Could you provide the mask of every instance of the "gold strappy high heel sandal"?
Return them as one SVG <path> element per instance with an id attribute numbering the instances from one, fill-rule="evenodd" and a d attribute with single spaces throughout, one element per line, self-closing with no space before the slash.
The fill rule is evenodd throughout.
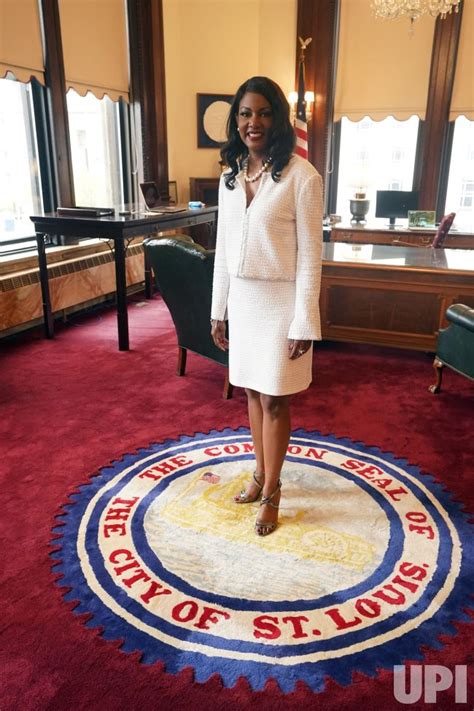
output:
<path id="1" fill-rule="evenodd" d="M 257 535 L 261 536 L 265 536 L 271 534 L 276 528 L 279 522 L 268 522 L 260 521 L 257 519 L 255 523 L 255 531 Z M 259 506 L 268 505 L 278 510 L 280 505 L 276 505 L 271 501 L 281 489 L 281 480 L 278 480 L 276 489 L 268 497 L 264 497 L 263 496 Z"/>
<path id="2" fill-rule="evenodd" d="M 234 502 L 240 504 L 252 503 L 257 501 L 260 497 L 263 487 L 263 485 L 260 480 L 256 478 L 256 473 L 253 473 L 253 479 L 258 488 L 258 491 L 255 497 L 251 497 L 247 494 L 245 490 L 242 490 L 239 494 L 234 497 Z"/>

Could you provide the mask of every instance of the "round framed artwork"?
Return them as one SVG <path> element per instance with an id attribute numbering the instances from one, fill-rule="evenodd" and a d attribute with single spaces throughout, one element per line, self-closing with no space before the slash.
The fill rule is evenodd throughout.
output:
<path id="1" fill-rule="evenodd" d="M 226 139 L 226 124 L 233 96 L 225 94 L 197 94 L 197 110 L 198 124 L 197 128 L 198 138 L 198 147 L 203 148 L 218 148 Z"/>

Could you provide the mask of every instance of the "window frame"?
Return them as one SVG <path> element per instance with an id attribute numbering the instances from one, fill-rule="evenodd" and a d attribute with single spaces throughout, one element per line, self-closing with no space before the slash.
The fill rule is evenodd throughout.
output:
<path id="1" fill-rule="evenodd" d="M 34 125 L 32 129 L 35 133 L 37 146 L 40 180 L 39 186 L 43 203 L 44 213 L 53 212 L 60 203 L 60 192 L 58 188 L 58 174 L 56 168 L 52 121 L 48 103 L 48 90 L 34 77 L 30 80 Z M 133 187 L 131 179 L 131 165 L 130 106 L 121 98 L 118 107 L 120 135 L 119 149 L 121 153 L 120 161 L 122 166 L 120 178 L 125 202 L 131 202 L 133 198 Z M 32 247 L 24 245 L 36 239 L 33 224 L 30 235 L 0 241 L 0 256 L 20 254 L 32 251 Z M 50 237 L 50 244 L 57 246 L 64 245 L 66 240 L 60 235 Z M 11 249 L 13 245 L 17 245 L 17 249 Z"/>
<path id="2" fill-rule="evenodd" d="M 125 0 L 126 6 L 128 43 L 135 51 L 129 52 L 131 104 L 119 98 L 119 118 L 121 141 L 122 188 L 125 202 L 129 203 L 138 200 L 138 184 L 141 179 L 154 180 L 167 191 L 169 182 L 166 119 L 166 105 L 164 59 L 164 26 L 162 2 L 144 3 L 140 0 Z M 75 204 L 66 98 L 66 88 L 58 0 L 39 0 L 40 12 L 43 31 L 45 62 L 45 88 L 37 81 L 33 86 L 33 100 L 41 176 L 41 185 L 44 211 L 54 211 L 57 205 L 71 206 Z M 138 128 L 141 137 L 133 136 L 133 141 L 137 143 L 138 156 L 132 158 L 132 124 Z M 62 244 L 61 236 L 56 236 L 53 243 Z"/>
<path id="3" fill-rule="evenodd" d="M 119 100 L 113 101 L 105 94 L 101 100 L 89 92 L 84 97 L 72 88 L 67 91 L 68 122 L 71 126 L 76 125 L 73 117 L 77 107 L 81 113 L 84 108 L 83 101 L 86 106 L 86 116 L 90 118 L 88 103 L 92 104 L 95 110 L 100 111 L 100 119 L 97 113 L 92 114 L 101 121 L 99 130 L 104 131 L 102 146 L 107 145 L 101 164 L 109 163 L 104 171 L 103 177 L 104 181 L 107 175 L 114 182 L 113 186 L 109 184 L 111 191 L 111 197 L 97 197 L 98 201 L 105 206 L 111 206 L 125 202 L 123 178 L 127 172 L 129 165 L 124 167 L 123 156 L 128 154 L 122 150 L 127 141 L 127 136 L 122 136 L 121 133 L 124 122 L 121 118 L 121 111 Z M 96 199 L 78 195 L 81 169 L 74 161 L 75 154 L 73 148 L 73 129 L 69 133 L 70 139 L 71 161 L 73 173 L 76 204 L 83 205 L 89 205 L 98 204 L 90 201 Z M 81 133 L 83 129 L 88 133 L 87 123 L 81 123 Z M 85 145 L 87 154 L 90 155 L 90 145 L 86 140 Z M 88 169 L 87 174 L 94 180 L 97 176 Z M 121 110 L 126 113 L 126 102 L 122 102 L 125 107 Z M 71 96 L 71 92 L 75 92 L 75 96 Z"/>
<path id="4" fill-rule="evenodd" d="M 437 211 L 437 219 L 440 220 L 450 208 L 446 208 L 446 204 L 448 196 L 449 179 L 450 175 L 452 158 L 452 153 L 454 144 L 456 123 L 456 119 L 449 121 L 446 133 L 446 139 L 445 150 L 442 156 L 440 182 L 438 194 Z M 474 190 L 471 194 L 474 202 Z M 470 121 L 473 122 L 469 117 L 465 117 Z M 469 182 L 474 183 L 472 179 Z M 462 230 L 462 228 L 457 227 Z"/>
<path id="5" fill-rule="evenodd" d="M 333 139 L 333 151 L 332 158 L 334 161 L 334 167 L 329 171 L 328 182 L 328 214 L 335 214 L 337 210 L 339 187 L 339 183 L 342 137 L 342 118 L 334 124 Z M 415 156 L 411 183 L 410 187 L 403 188 L 412 190 L 414 189 L 416 170 L 416 160 L 420 153 L 420 144 L 422 140 L 422 134 L 421 127 L 422 121 L 418 119 L 418 126 L 415 144 Z M 357 130 L 362 130 L 368 128 L 364 123 L 365 117 L 354 123 L 361 124 Z M 399 186 L 395 187 L 392 180 L 392 186 L 384 189 L 398 190 L 403 189 Z M 380 123 L 380 121 L 372 120 L 376 123 Z"/>
<path id="6" fill-rule="evenodd" d="M 446 210 L 446 202 L 455 126 L 455 121 L 448 121 L 443 142 L 440 169 L 439 184 L 435 207 L 437 223 L 441 220 Z M 334 214 L 336 210 L 337 200 L 340 154 L 342 125 L 340 120 L 333 124 L 331 160 L 332 164 L 328 171 L 327 192 L 328 214 Z M 415 153 L 413 181 L 413 190 L 419 183 L 423 153 L 423 148 L 425 133 L 425 122 L 420 119 L 418 130 Z"/>
<path id="7" fill-rule="evenodd" d="M 25 105 L 25 95 L 22 93 L 22 101 L 25 118 L 30 123 L 28 132 L 35 137 L 37 151 L 33 154 L 39 165 L 39 182 L 37 187 L 40 194 L 44 210 L 46 213 L 52 188 L 49 171 L 50 161 L 44 142 L 47 141 L 47 135 L 42 129 L 44 125 L 42 118 L 39 118 L 42 112 L 45 89 L 36 78 L 32 77 L 28 83 L 30 88 L 31 96 L 31 112 Z M 31 246 L 25 247 L 25 243 L 35 241 L 35 233 L 32 225 L 30 234 L 0 240 L 0 256 L 11 255 L 22 252 L 31 251 Z M 8 75 L 1 80 L 23 84 L 12 75 L 11 79 Z M 3 249 L 13 245 L 18 245 L 18 249 Z M 30 173 L 30 181 L 32 176 Z"/>

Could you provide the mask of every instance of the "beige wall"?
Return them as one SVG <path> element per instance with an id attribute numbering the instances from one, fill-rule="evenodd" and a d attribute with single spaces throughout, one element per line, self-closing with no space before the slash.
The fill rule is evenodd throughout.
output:
<path id="1" fill-rule="evenodd" d="M 252 75 L 266 75 L 278 82 L 286 94 L 294 89 L 297 0 L 163 0 L 166 80 L 169 178 L 178 182 L 178 196 L 181 203 L 189 199 L 189 177 L 214 177 L 220 174 L 218 149 L 197 148 L 196 93 L 214 93 L 233 94 L 241 83 Z"/>

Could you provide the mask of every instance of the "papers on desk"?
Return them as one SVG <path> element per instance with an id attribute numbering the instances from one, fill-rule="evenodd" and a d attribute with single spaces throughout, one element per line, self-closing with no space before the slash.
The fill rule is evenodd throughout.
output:
<path id="1" fill-rule="evenodd" d="M 406 260 L 402 258 L 403 259 L 397 258 L 388 258 L 386 259 L 371 259 L 370 262 L 372 264 L 382 265 L 395 266 L 406 266 Z"/>
<path id="2" fill-rule="evenodd" d="M 371 261 L 373 250 L 373 245 L 366 245 L 342 243 L 334 243 L 334 250 L 333 252 L 335 261 Z"/>
<path id="3" fill-rule="evenodd" d="M 397 257 L 387 258 L 383 257 L 379 258 L 377 253 L 381 251 L 377 249 L 379 245 L 366 245 L 342 243 L 334 243 L 334 249 L 333 253 L 335 261 L 359 262 L 380 265 L 385 264 L 389 266 L 403 266 L 407 263 L 404 257 Z"/>

